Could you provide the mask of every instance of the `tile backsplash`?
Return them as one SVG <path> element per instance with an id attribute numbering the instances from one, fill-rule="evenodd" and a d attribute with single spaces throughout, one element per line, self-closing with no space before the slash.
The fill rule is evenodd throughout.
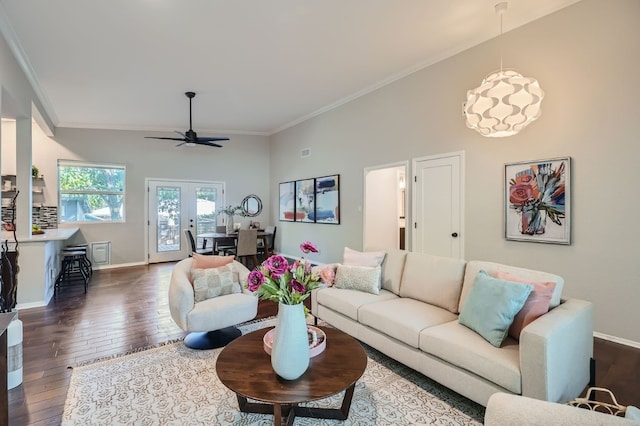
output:
<path id="1" fill-rule="evenodd" d="M 54 229 L 58 227 L 57 219 L 57 212 L 58 208 L 55 206 L 32 206 L 32 223 L 38 226 L 42 229 Z M 2 221 L 6 223 L 10 223 L 13 213 L 13 208 L 2 206 Z"/>

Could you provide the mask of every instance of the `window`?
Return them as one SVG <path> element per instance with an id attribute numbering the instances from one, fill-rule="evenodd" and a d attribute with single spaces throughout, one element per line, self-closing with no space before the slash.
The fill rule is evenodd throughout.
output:
<path id="1" fill-rule="evenodd" d="M 64 160 L 58 160 L 59 223 L 68 222 L 124 222 L 125 176 L 125 165 L 87 163 Z"/>

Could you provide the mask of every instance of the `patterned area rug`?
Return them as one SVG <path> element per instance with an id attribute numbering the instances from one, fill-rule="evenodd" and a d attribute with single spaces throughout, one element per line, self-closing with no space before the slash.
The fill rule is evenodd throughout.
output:
<path id="1" fill-rule="evenodd" d="M 156 348 L 80 367 L 74 369 L 65 405 L 62 424 L 67 425 L 273 425 L 273 415 L 239 413 L 235 394 L 222 385 L 216 376 L 215 363 L 221 349 L 199 351 L 186 348 L 181 341 Z M 294 425 L 482 425 L 484 408 L 365 345 L 368 361 L 367 369 L 361 379 L 357 382 L 349 417 L 346 421 L 295 418 Z M 309 404 L 310 406 L 339 407 L 344 393 Z M 276 320 L 265 320 L 241 326 L 243 333 L 274 325 Z"/>

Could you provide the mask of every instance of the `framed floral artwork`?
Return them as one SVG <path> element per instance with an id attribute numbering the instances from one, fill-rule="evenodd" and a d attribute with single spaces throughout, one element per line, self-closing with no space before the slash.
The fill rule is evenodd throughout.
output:
<path id="1" fill-rule="evenodd" d="M 570 244 L 570 157 L 545 160 L 513 163 L 505 164 L 505 238 L 509 240 L 561 244 Z"/>

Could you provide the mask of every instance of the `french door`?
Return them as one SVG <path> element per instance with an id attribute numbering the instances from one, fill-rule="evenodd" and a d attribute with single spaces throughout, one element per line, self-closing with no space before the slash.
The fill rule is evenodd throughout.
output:
<path id="1" fill-rule="evenodd" d="M 148 263 L 153 263 L 179 260 L 186 258 L 189 253 L 189 242 L 184 233 L 185 228 L 190 230 L 197 244 L 201 243 L 202 239 L 197 239 L 197 235 L 206 232 L 215 232 L 217 223 L 216 209 L 224 205 L 224 184 L 220 182 L 171 181 L 148 179 Z"/>

